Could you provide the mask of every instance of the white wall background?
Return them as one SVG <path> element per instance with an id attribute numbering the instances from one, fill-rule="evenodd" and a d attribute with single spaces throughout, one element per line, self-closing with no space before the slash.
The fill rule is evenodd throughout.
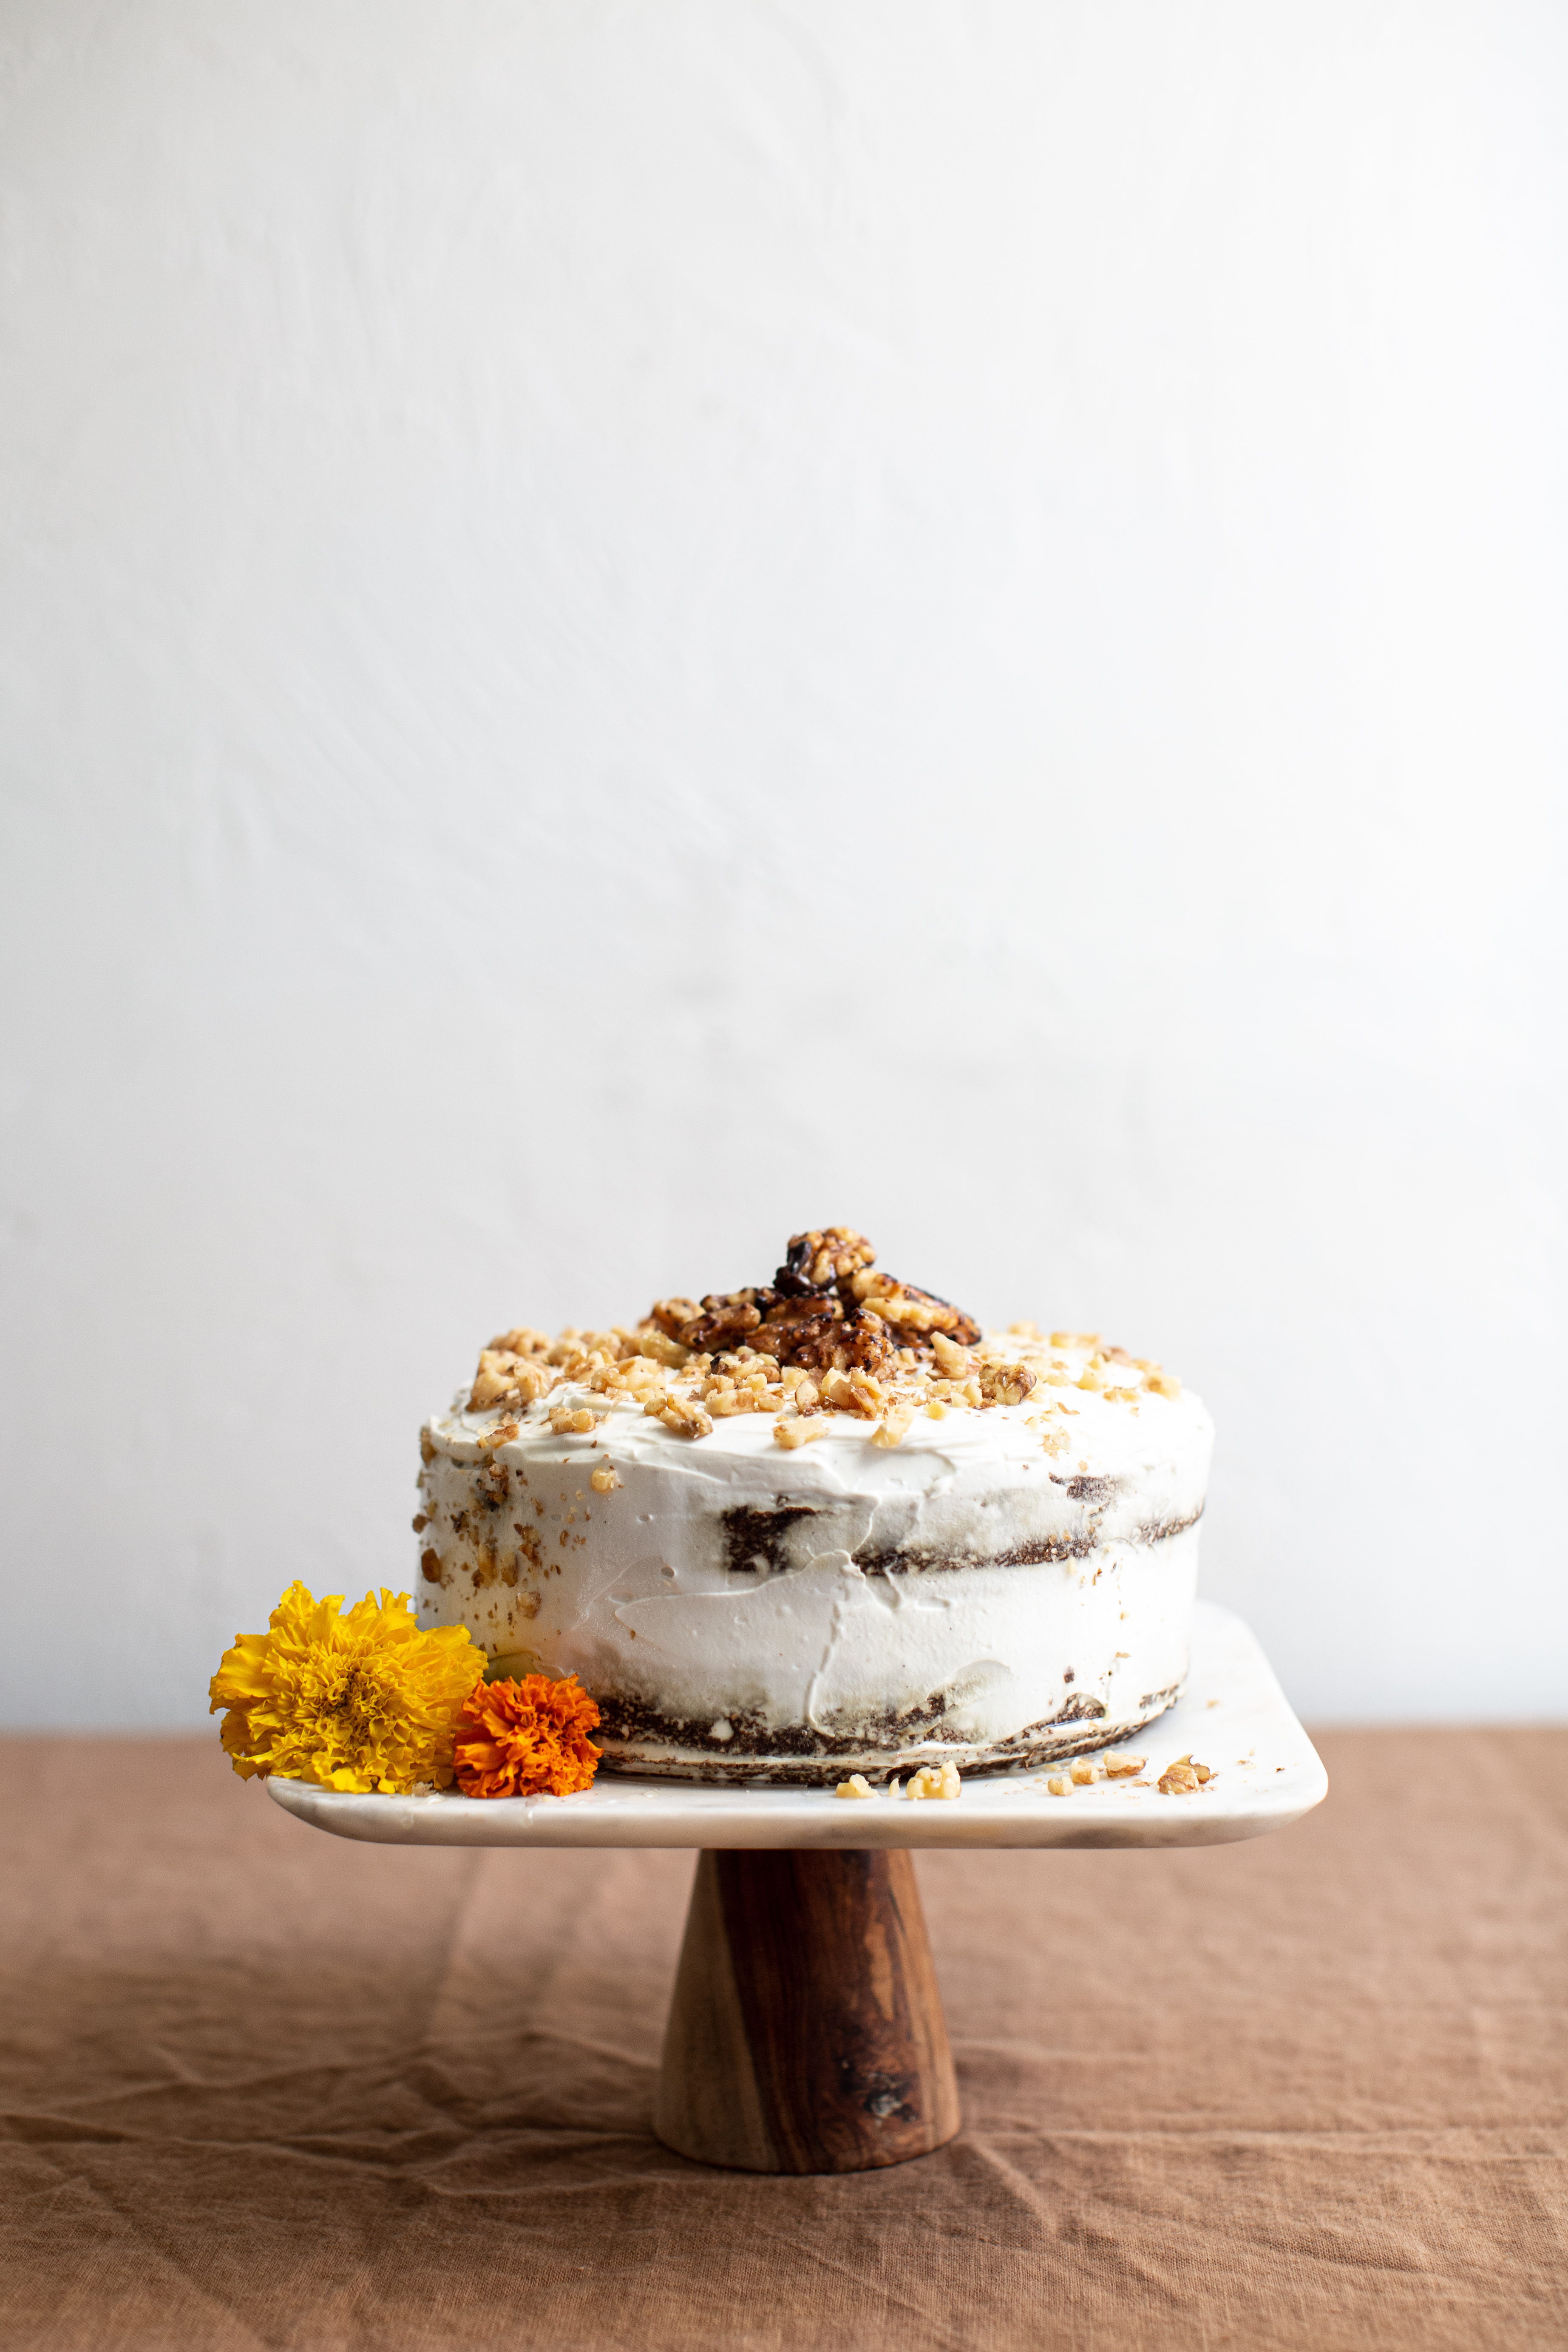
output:
<path id="1" fill-rule="evenodd" d="M 5 536 L 5 1717 L 14 1723 L 196 1721 L 217 1652 L 296 1574 L 331 1591 L 409 1581 L 415 1426 L 500 1323 L 601 1319 L 766 1273 L 792 1227 L 837 1217 L 870 1230 L 888 1265 L 985 1313 L 1094 1326 L 1178 1368 L 1220 1422 L 1205 1586 L 1259 1626 L 1298 1704 L 1320 1718 L 1546 1716 L 1565 1707 L 1561 1051 L 1568 125 L 1568 16 L 1529 0 L 5 0 L 0 10 L 0 498 Z"/>

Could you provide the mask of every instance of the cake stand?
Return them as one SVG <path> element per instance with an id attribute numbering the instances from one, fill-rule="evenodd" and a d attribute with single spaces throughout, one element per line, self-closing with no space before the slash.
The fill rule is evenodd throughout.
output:
<path id="1" fill-rule="evenodd" d="M 636 1846 L 700 1849 L 666 2037 L 653 2124 L 658 2137 L 677 2152 L 705 2162 L 761 2172 L 832 2173 L 886 2166 L 930 2152 L 955 2136 L 961 2121 L 950 2048 L 910 1858 L 912 1848 L 1156 1848 L 1237 1842 L 1291 1824 L 1323 1800 L 1328 1777 L 1248 1628 L 1231 1612 L 1200 1602 L 1194 1616 L 1191 1670 L 1183 1700 L 1124 1747 L 1148 1759 L 1137 1780 L 1104 1780 L 1058 1796 L 1047 1785 L 1068 1765 L 966 1780 L 957 1800 L 910 1801 L 902 1792 L 846 1801 L 830 1790 L 719 1788 L 608 1774 L 575 1797 L 475 1801 L 453 1793 L 402 1798 L 342 1793 L 296 1780 L 268 1779 L 268 1795 L 303 1822 L 342 1837 L 382 1843 L 520 1847 Z M 1155 1785 L 1165 1765 L 1189 1753 L 1214 1775 L 1193 1794 L 1163 1795 Z"/>

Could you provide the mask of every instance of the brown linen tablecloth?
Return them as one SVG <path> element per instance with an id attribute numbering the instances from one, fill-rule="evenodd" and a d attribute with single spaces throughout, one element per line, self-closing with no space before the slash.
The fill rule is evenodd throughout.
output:
<path id="1" fill-rule="evenodd" d="M 951 2147 L 910 2166 L 852 2178 L 787 2179 L 717 2173 L 665 2153 L 648 2130 L 654 2073 L 693 1857 L 687 1853 L 465 1853 L 359 1847 L 310 1832 L 231 1775 L 212 1741 L 13 1739 L 0 1746 L 5 1864 L 0 2341 L 55 2352 L 160 2347 L 831 2347 L 837 2352 L 923 2352 L 923 2347 L 1562 2347 L 1568 2340 L 1564 2095 L 1568 1732 L 1336 1733 L 1321 1742 L 1335 1785 L 1319 1814 L 1272 1839 L 1195 1853 L 925 1855 L 919 1864 L 965 2100 L 966 2130 Z"/>

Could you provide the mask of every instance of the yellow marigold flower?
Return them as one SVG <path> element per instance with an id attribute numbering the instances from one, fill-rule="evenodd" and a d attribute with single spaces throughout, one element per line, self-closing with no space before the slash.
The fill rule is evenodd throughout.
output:
<path id="1" fill-rule="evenodd" d="M 451 1785 L 455 1730 L 464 1701 L 483 1671 L 484 1656 L 463 1626 L 420 1631 L 407 1596 L 383 1588 L 379 1604 L 369 1596 L 342 1615 L 342 1595 L 317 1601 L 299 1580 L 284 1593 L 264 1634 L 237 1637 L 210 1684 L 210 1713 L 226 1708 L 220 1738 L 241 1777 L 275 1775 L 357 1792 L 405 1793 L 417 1781 Z"/>

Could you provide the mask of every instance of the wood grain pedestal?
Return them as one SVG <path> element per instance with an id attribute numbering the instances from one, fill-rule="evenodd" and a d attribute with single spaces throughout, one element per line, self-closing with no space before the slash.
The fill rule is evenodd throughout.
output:
<path id="1" fill-rule="evenodd" d="M 957 2134 L 961 2118 L 949 2043 L 910 1854 L 902 1851 L 729 1850 L 700 1853 L 666 2038 L 654 2117 L 657 2136 L 679 2154 L 717 2166 L 772 2173 L 838 2173 L 893 2165 L 932 2151 Z"/>

